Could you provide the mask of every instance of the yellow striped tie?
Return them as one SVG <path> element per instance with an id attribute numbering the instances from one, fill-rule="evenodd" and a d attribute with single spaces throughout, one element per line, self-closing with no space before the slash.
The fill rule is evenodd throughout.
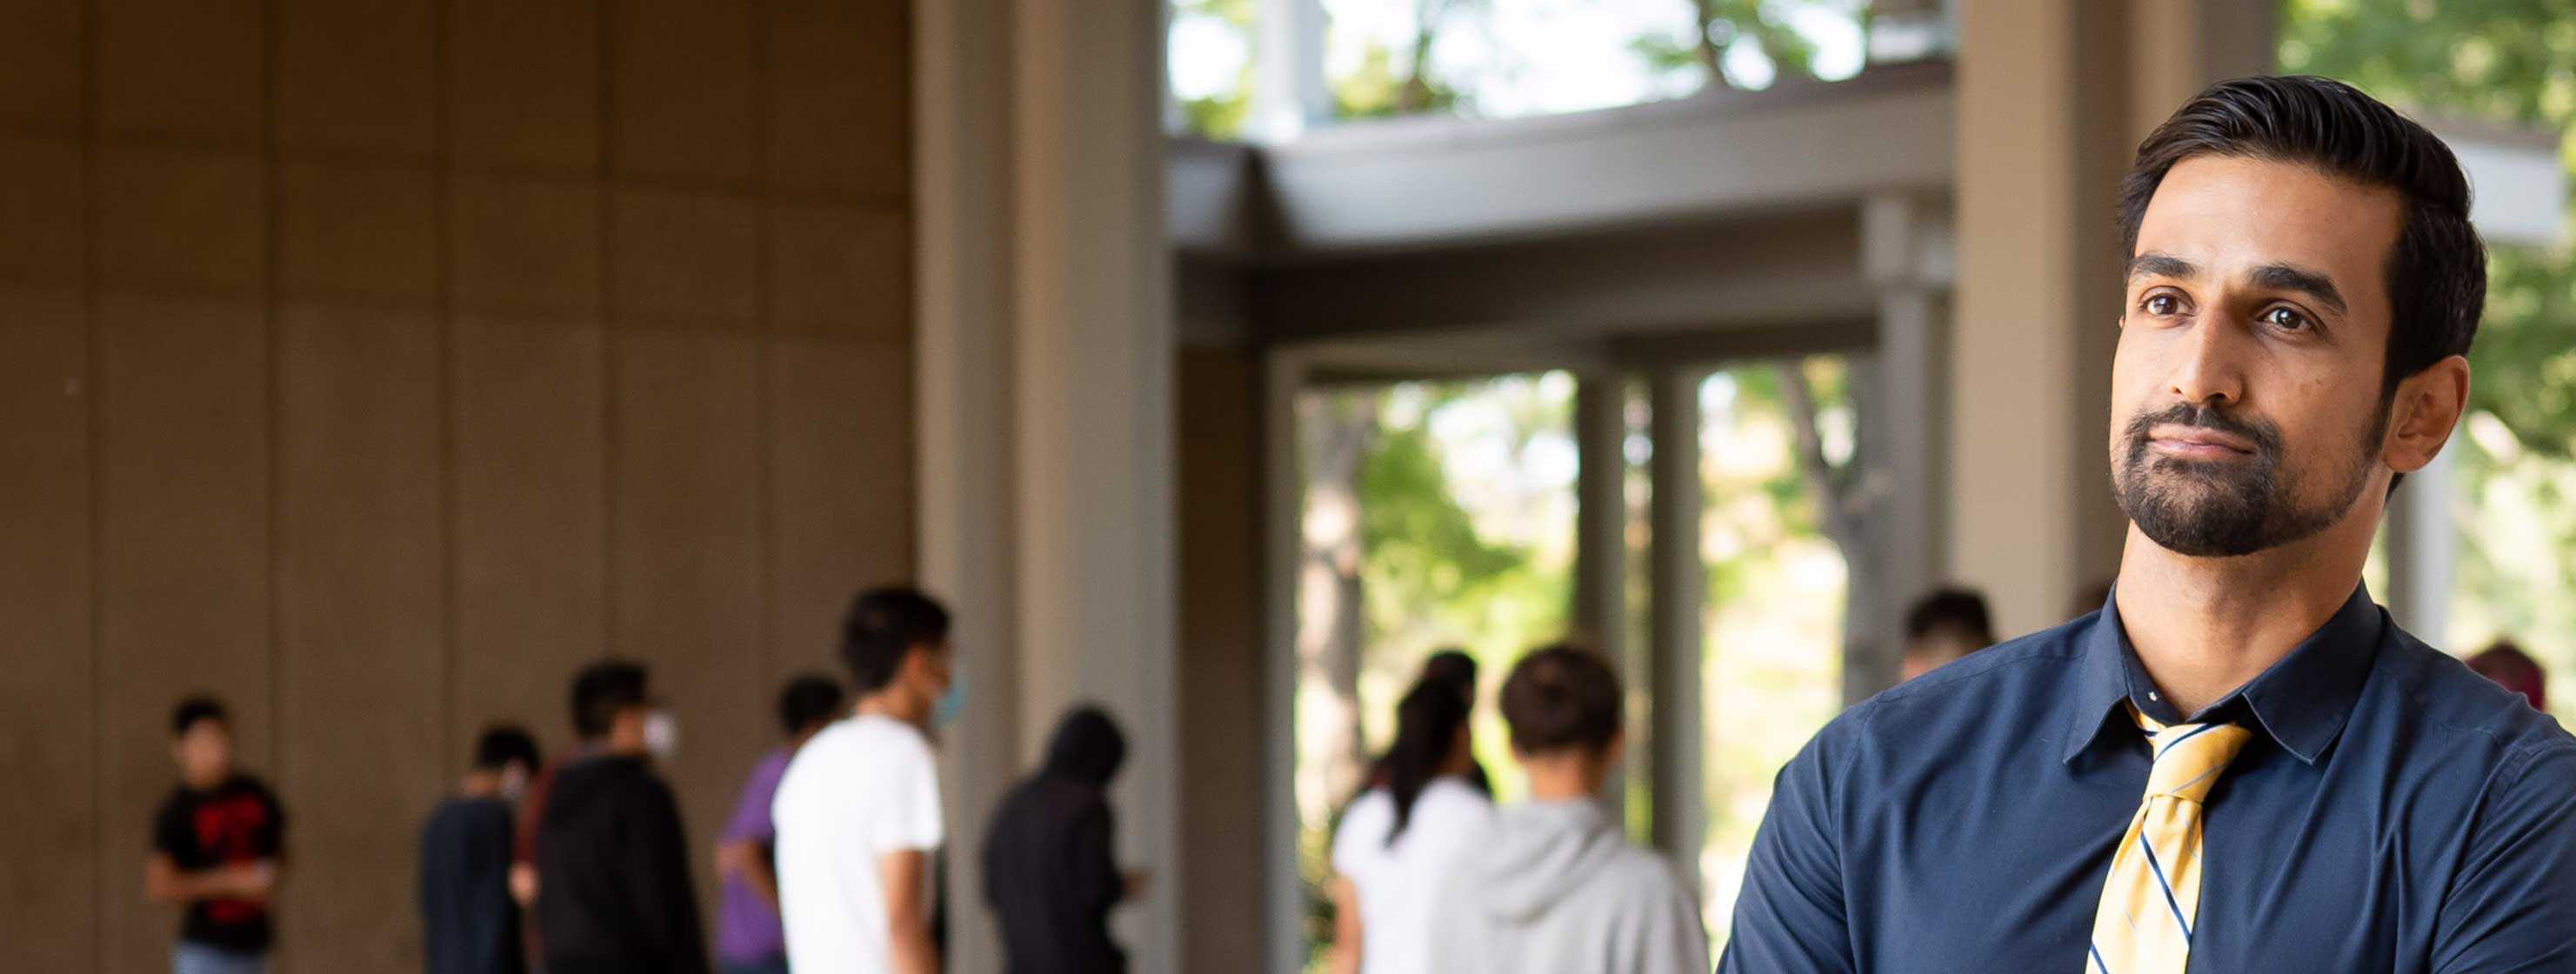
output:
<path id="1" fill-rule="evenodd" d="M 2186 967 L 2202 881 L 2203 799 L 2249 738 L 2250 731 L 2228 723 L 2161 725 L 2130 706 L 2130 716 L 2147 732 L 2154 757 L 2146 794 L 2116 850 L 2096 916 L 2085 970 L 2090 974 L 2182 974 Z"/>

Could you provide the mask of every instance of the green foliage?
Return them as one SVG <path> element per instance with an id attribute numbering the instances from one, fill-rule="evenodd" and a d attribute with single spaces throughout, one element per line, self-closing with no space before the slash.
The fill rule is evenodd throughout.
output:
<path id="1" fill-rule="evenodd" d="M 1699 30 L 1686 41 L 1661 34 L 1632 39 L 1628 47 L 1650 67 L 1658 71 L 1715 70 L 1715 85 L 1742 87 L 1743 81 L 1724 76 L 1723 53 L 1738 41 L 1749 41 L 1774 63 L 1778 76 L 1811 76 L 1814 45 L 1787 25 L 1780 2 L 1759 0 L 1694 0 L 1693 20 Z"/>
<path id="2" fill-rule="evenodd" d="M 1335 117 L 1344 119 L 1381 118 L 1427 113 L 1458 114 L 1469 109 L 1457 88 L 1438 77 L 1429 64 L 1431 52 L 1442 32 L 1485 5 L 1485 0 L 1414 0 L 1416 30 L 1405 50 L 1395 49 L 1373 37 L 1363 44 L 1361 60 L 1356 72 L 1328 80 Z"/>
<path id="3" fill-rule="evenodd" d="M 1556 633 L 1564 624 L 1568 566 L 1554 563 L 1529 545 L 1494 540 L 1458 498 L 1433 423 L 1443 411 L 1471 400 L 1504 414 L 1511 452 L 1518 457 L 1540 435 L 1563 435 L 1570 424 L 1570 404 L 1545 397 L 1527 376 L 1476 382 L 1417 384 L 1418 409 L 1396 409 L 1382 400 L 1380 427 L 1360 468 L 1362 584 L 1366 604 L 1366 638 L 1372 665 L 1392 674 L 1407 675 L 1421 654 L 1451 643 L 1509 654 Z"/>
<path id="4" fill-rule="evenodd" d="M 1376 580 L 1436 597 L 1464 592 L 1501 576 L 1526 559 L 1526 551 L 1488 542 L 1479 536 L 1469 513 L 1451 497 L 1440 456 L 1424 424 L 1383 431 L 1364 467 L 1361 487 L 1363 544 Z"/>
<path id="5" fill-rule="evenodd" d="M 1186 132 L 1212 139 L 1231 139 L 1240 137 L 1250 113 L 1250 99 L 1239 91 L 1220 96 L 1184 100 L 1180 104 L 1185 116 Z"/>
<path id="6" fill-rule="evenodd" d="M 1386 45 L 1372 40 L 1365 45 L 1357 71 L 1329 81 L 1335 117 L 1345 119 L 1385 118 L 1427 111 L 1447 113 L 1457 110 L 1460 96 L 1455 89 L 1440 82 L 1419 65 L 1397 65 L 1396 56 Z"/>
<path id="7" fill-rule="evenodd" d="M 1247 59 L 1230 90 L 1216 96 L 1180 100 L 1187 132 L 1212 139 L 1232 139 L 1240 136 L 1249 117 L 1255 80 L 1256 57 Z M 1248 48 L 1253 47 L 1258 9 L 1258 0 L 1171 0 L 1171 16 L 1174 21 L 1189 16 L 1206 16 L 1222 22 L 1243 38 Z"/>

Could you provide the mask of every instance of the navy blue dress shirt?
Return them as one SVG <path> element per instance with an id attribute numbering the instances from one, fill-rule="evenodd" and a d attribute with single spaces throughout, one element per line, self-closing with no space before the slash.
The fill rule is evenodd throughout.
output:
<path id="1" fill-rule="evenodd" d="M 2337 615 L 2262 675 L 2190 719 L 2234 721 L 2255 733 L 2205 801 L 2204 879 L 2189 961 L 2191 971 L 2236 974 L 2489 974 L 2576 971 L 2576 741 L 2548 717 L 2401 630 L 2359 589 Z M 1861 703 L 1831 722 L 1784 769 L 1756 839 L 1720 971 L 1735 974 L 2032 972 L 2079 974 L 2114 847 L 2140 803 L 2151 765 L 2143 734 L 2119 712 L 2124 699 L 2166 723 L 2180 718 L 2146 678 L 2112 605 L 2067 625 L 1979 652 Z"/>

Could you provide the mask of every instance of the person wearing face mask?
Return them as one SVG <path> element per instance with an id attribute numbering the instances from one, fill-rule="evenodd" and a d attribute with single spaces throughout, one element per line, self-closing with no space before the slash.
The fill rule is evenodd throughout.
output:
<path id="1" fill-rule="evenodd" d="M 572 698 L 575 725 L 583 739 L 580 755 L 553 773 L 535 833 L 535 913 L 544 967 L 551 974 L 707 974 L 707 958 L 678 806 L 670 789 L 655 770 L 656 759 L 667 761 L 677 742 L 677 724 L 654 703 L 644 666 L 613 659 L 592 665 L 576 677 Z"/>
<path id="2" fill-rule="evenodd" d="M 511 858 L 513 806 L 540 765 L 538 747 L 526 731 L 512 724 L 487 727 L 477 743 L 474 767 L 466 773 L 456 792 L 441 802 L 421 831 L 418 890 L 428 974 L 521 974 L 525 969 L 517 904 L 510 897 L 506 880 Z"/>
<path id="3" fill-rule="evenodd" d="M 939 603 L 914 589 L 895 587 L 861 592 L 844 619 L 840 646 L 857 694 L 850 718 L 833 723 L 799 749 L 779 782 L 770 812 L 776 832 L 777 887 L 791 969 L 844 974 L 936 974 L 942 964 L 932 933 L 932 899 L 928 882 L 934 851 L 944 840 L 941 800 L 931 736 L 935 724 L 952 720 L 962 708 L 963 686 L 953 677 L 949 613 Z"/>

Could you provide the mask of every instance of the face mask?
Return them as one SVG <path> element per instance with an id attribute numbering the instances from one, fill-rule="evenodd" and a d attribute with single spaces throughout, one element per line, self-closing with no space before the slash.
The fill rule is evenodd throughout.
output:
<path id="1" fill-rule="evenodd" d="M 658 760 L 668 762 L 674 758 L 679 744 L 679 728 L 677 718 L 668 711 L 655 710 L 647 716 L 643 732 L 645 749 Z"/>
<path id="2" fill-rule="evenodd" d="M 962 717 L 966 700 L 966 678 L 962 672 L 953 672 L 949 687 L 935 702 L 933 718 L 934 727 L 953 727 Z"/>

